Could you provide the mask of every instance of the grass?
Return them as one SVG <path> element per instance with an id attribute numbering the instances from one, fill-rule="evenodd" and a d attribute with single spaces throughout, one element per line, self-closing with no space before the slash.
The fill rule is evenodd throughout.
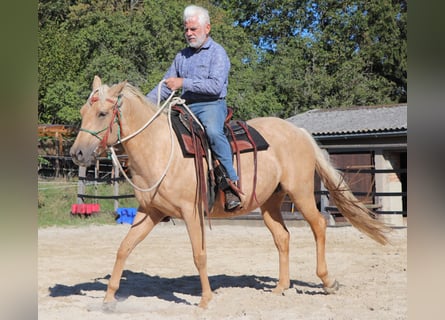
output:
<path id="1" fill-rule="evenodd" d="M 80 215 L 71 215 L 71 205 L 77 203 L 77 179 L 72 181 L 60 180 L 50 180 L 52 181 L 39 180 L 38 185 L 38 227 L 61 226 L 77 226 L 93 224 L 115 224 L 114 199 L 85 199 L 85 203 L 99 203 L 101 209 L 99 213 L 95 213 L 90 216 Z M 111 196 L 114 194 L 112 184 L 95 184 L 92 183 L 87 185 L 84 193 L 88 195 Z M 119 199 L 119 207 L 137 207 L 138 205 L 135 198 L 127 198 L 123 199 Z M 134 194 L 132 187 L 127 183 L 119 183 L 119 195 Z"/>

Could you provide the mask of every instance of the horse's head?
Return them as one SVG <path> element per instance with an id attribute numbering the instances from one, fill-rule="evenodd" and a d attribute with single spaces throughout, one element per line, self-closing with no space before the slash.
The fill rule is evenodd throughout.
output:
<path id="1" fill-rule="evenodd" d="M 94 76 L 93 89 L 87 101 L 82 107 L 80 111 L 82 120 L 81 127 L 74 143 L 70 151 L 74 163 L 78 165 L 87 166 L 92 165 L 97 156 L 101 154 L 107 147 L 117 142 L 119 138 L 119 130 L 120 108 L 122 101 L 122 96 L 121 92 L 126 85 L 126 81 L 120 83 L 112 86 L 102 85 L 101 80 L 98 76 Z"/>

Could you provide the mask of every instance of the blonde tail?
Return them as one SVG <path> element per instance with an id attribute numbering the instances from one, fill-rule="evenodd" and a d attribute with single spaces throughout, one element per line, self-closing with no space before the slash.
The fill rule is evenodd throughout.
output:
<path id="1" fill-rule="evenodd" d="M 309 132 L 302 128 L 300 128 L 311 142 L 315 151 L 316 161 L 316 170 L 338 209 L 347 220 L 356 228 L 374 240 L 383 245 L 389 243 L 386 233 L 390 232 L 391 228 L 379 220 L 375 219 L 375 214 L 354 196 L 340 172 L 334 168 L 330 162 L 326 159 L 322 151 Z"/>

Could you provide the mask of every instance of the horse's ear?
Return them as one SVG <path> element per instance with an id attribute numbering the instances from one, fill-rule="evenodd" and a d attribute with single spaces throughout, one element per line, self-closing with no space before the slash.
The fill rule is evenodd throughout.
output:
<path id="1" fill-rule="evenodd" d="M 112 96 L 118 96 L 126 85 L 127 84 L 127 80 L 124 81 L 112 86 L 109 90 L 109 94 Z"/>
<path id="2" fill-rule="evenodd" d="M 97 89 L 102 85 L 101 78 L 99 76 L 95 75 L 94 78 L 92 87 L 94 91 L 95 90 Z"/>

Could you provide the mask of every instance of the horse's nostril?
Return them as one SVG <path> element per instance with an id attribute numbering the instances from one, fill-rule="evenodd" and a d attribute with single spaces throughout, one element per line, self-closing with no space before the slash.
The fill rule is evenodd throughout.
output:
<path id="1" fill-rule="evenodd" d="M 71 157 L 74 159 L 80 159 L 83 155 L 82 151 L 80 149 L 76 150 L 77 149 L 71 149 L 70 152 Z"/>

